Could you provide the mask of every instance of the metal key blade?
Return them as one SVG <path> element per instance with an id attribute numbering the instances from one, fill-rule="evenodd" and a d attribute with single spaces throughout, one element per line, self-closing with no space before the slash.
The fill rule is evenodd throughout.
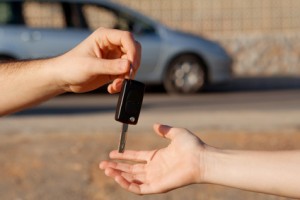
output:
<path id="1" fill-rule="evenodd" d="M 128 128 L 128 124 L 124 123 L 123 122 L 122 129 L 122 130 L 120 138 L 119 146 L 118 151 L 119 153 L 123 153 L 125 149 L 126 141 L 126 137 Z"/>

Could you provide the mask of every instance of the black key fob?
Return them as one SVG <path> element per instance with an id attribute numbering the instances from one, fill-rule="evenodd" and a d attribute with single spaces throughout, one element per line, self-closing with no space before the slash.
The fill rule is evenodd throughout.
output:
<path id="1" fill-rule="evenodd" d="M 122 88 L 119 97 L 116 110 L 115 116 L 115 120 L 123 123 L 130 124 L 134 125 L 137 124 L 140 112 L 142 105 L 145 88 L 145 84 L 141 83 L 141 82 L 129 79 L 125 79 L 123 82 Z"/>

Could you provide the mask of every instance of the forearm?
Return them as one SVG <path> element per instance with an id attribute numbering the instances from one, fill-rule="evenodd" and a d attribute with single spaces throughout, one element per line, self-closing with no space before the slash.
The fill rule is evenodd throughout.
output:
<path id="1" fill-rule="evenodd" d="M 50 59 L 29 61 L 20 61 L 8 63 L 0 63 L 0 89 L 1 93 L 0 104 L 0 116 L 1 116 L 16 112 L 22 109 L 30 107 L 48 99 L 59 94 L 63 93 L 63 90 L 56 84 L 54 70 L 52 70 L 53 65 L 56 65 L 55 58 Z"/>
<path id="2" fill-rule="evenodd" d="M 221 151 L 209 148 L 205 157 L 205 182 L 243 189 L 252 191 L 299 198 L 300 194 L 299 185 L 300 187 L 300 175 L 299 171 L 300 167 L 300 151 L 282 151 L 272 152 L 260 151 L 262 152 L 254 151 Z"/>

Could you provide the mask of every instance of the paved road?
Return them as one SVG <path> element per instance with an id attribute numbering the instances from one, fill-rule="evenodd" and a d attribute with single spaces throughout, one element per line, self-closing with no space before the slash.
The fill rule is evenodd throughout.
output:
<path id="1" fill-rule="evenodd" d="M 274 129 L 300 129 L 300 89 L 296 87 L 288 88 L 279 87 L 271 90 L 268 87 L 263 90 L 255 90 L 247 86 L 247 91 L 241 91 L 241 85 L 245 84 L 240 79 L 235 82 L 240 84 L 232 84 L 226 87 L 218 87 L 218 90 L 212 89 L 201 94 L 190 96 L 170 96 L 162 92 L 147 93 L 145 97 L 142 111 L 138 125 L 130 128 L 130 132 L 139 132 L 142 130 L 151 130 L 152 124 L 157 122 L 184 127 L 197 131 L 211 129 L 240 130 L 254 131 Z M 86 95 L 66 95 L 55 98 L 35 108 L 4 118 L 0 122 L 0 128 L 1 132 L 50 132 L 55 131 L 80 132 L 85 131 L 94 132 L 119 131 L 121 125 L 114 120 L 114 113 L 118 95 L 94 94 Z"/>

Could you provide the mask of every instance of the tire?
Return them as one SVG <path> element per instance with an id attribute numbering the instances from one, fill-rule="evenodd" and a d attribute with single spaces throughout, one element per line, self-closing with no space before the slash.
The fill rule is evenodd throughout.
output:
<path id="1" fill-rule="evenodd" d="M 166 91 L 171 94 L 193 94 L 199 92 L 205 86 L 206 82 L 206 74 L 205 67 L 202 61 L 197 57 L 193 55 L 182 55 L 173 60 L 170 64 L 166 72 L 165 77 L 163 83 Z"/>

